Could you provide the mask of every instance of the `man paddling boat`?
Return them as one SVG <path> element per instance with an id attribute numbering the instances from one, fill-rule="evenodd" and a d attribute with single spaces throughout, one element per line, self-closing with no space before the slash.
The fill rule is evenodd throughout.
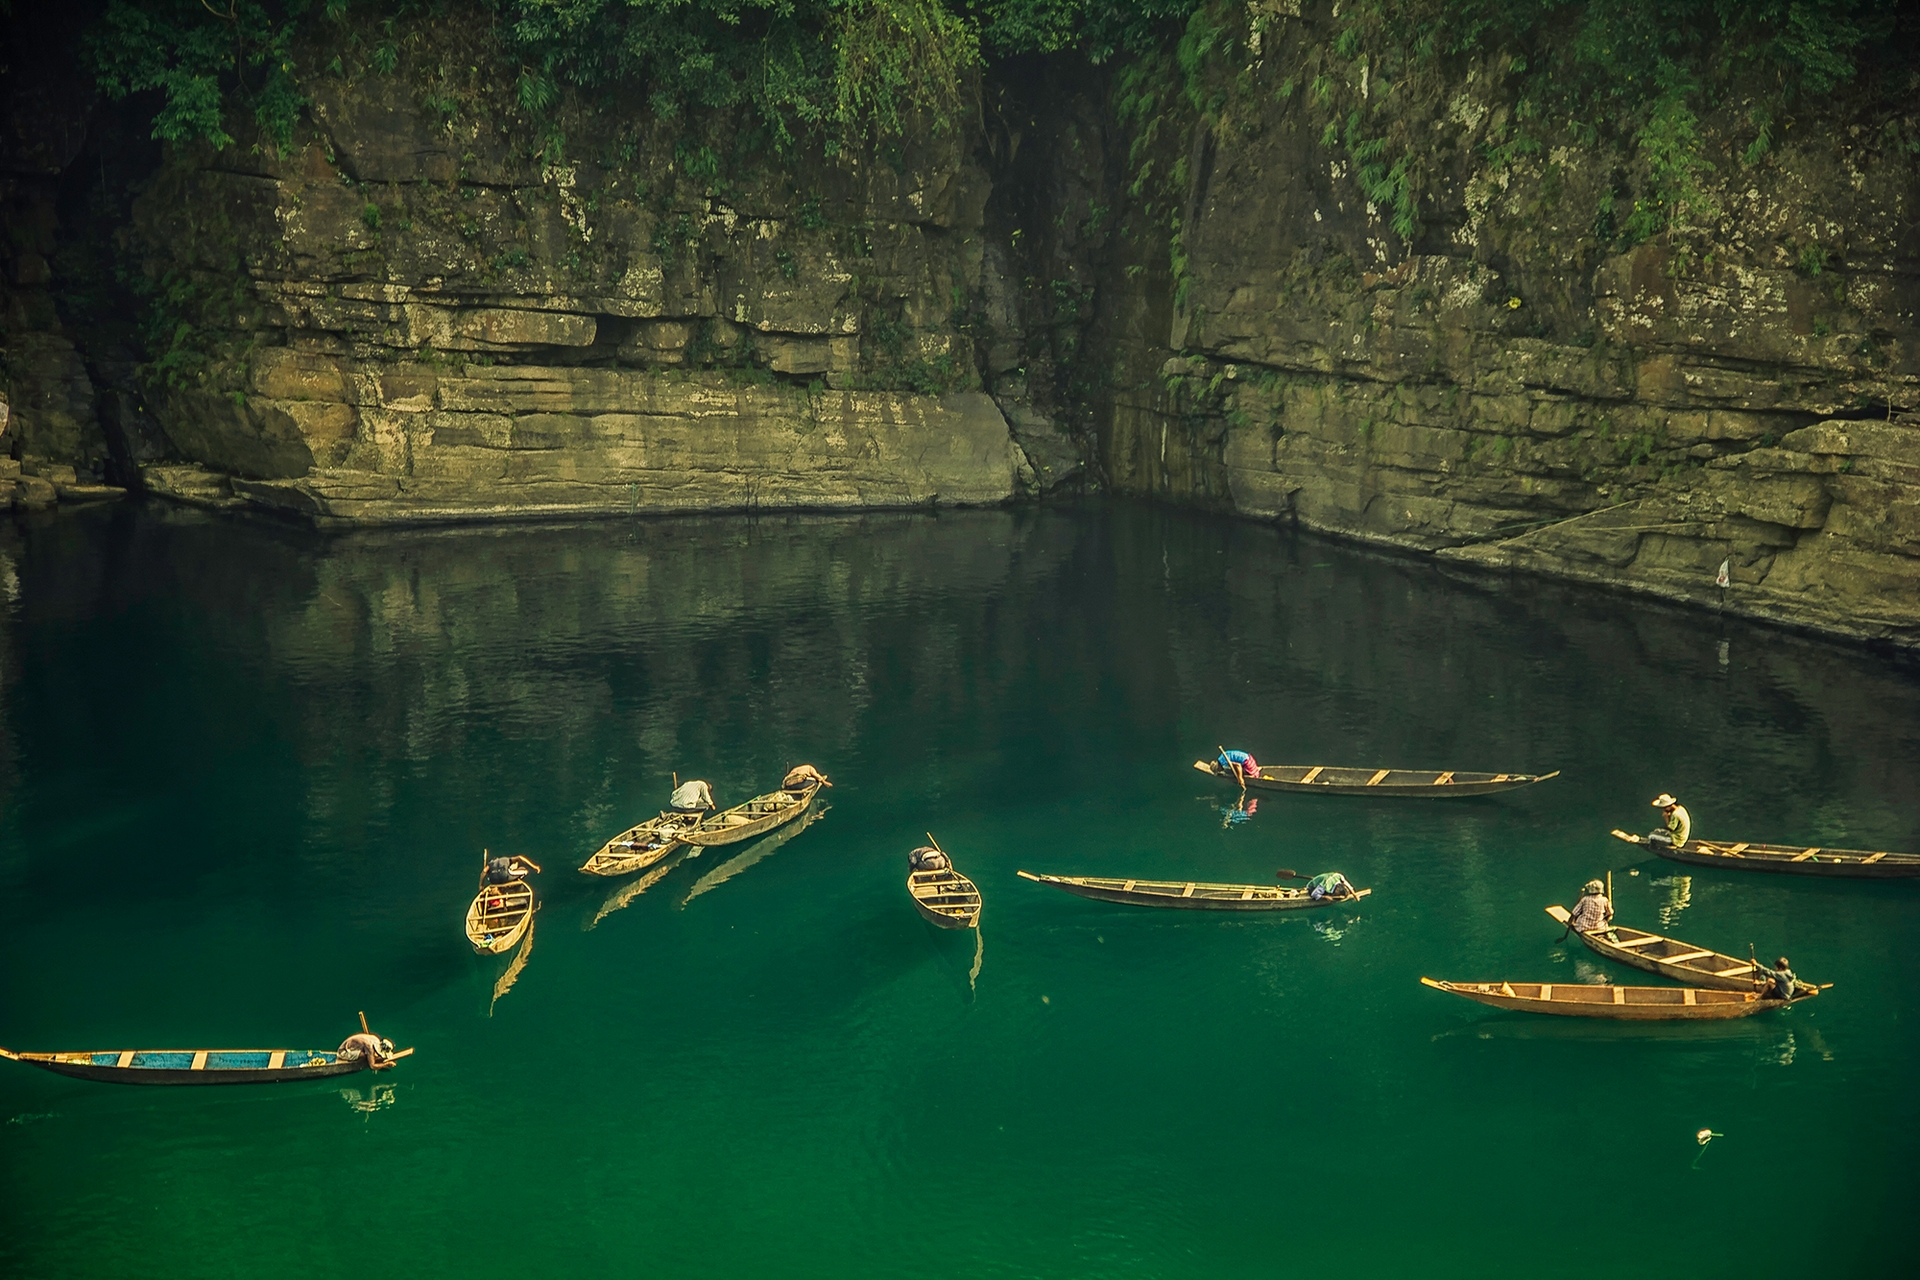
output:
<path id="1" fill-rule="evenodd" d="M 1652 833 L 1648 838 L 1652 842 L 1665 844 L 1675 848 L 1685 845 L 1690 837 L 1690 816 L 1673 795 L 1663 792 L 1652 802 L 1652 806 L 1661 810 L 1665 823 L 1665 830 Z"/>
<path id="2" fill-rule="evenodd" d="M 1568 924 L 1572 930 L 1583 933 L 1607 929 L 1613 922 L 1614 910 L 1602 881 L 1593 878 L 1583 886 L 1582 892 L 1570 914 Z"/>

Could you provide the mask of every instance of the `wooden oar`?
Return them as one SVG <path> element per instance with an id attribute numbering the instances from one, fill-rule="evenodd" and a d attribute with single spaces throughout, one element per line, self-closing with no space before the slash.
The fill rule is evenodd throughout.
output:
<path id="1" fill-rule="evenodd" d="M 371 1034 L 370 1029 L 363 1010 L 358 1013 L 360 1023 L 363 1033 Z"/>
<path id="2" fill-rule="evenodd" d="M 1276 879 L 1282 880 L 1299 879 L 1307 879 L 1309 878 L 1296 871 L 1288 869 L 1284 869 L 1276 872 Z"/>
<path id="3" fill-rule="evenodd" d="M 944 855 L 944 850 L 940 847 L 935 839 L 930 832 L 926 832 L 927 838 L 934 849 Z"/>

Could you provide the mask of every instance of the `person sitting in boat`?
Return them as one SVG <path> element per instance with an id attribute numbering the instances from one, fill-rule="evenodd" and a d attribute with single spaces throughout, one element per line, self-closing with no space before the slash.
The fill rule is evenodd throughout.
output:
<path id="1" fill-rule="evenodd" d="M 393 1043 L 366 1031 L 349 1036 L 339 1047 L 336 1055 L 340 1060 L 353 1061 L 365 1056 L 371 1069 L 378 1070 L 392 1067 Z"/>
<path id="2" fill-rule="evenodd" d="M 1586 883 L 1569 917 L 1569 928 L 1582 933 L 1602 931 L 1610 928 L 1614 915 L 1614 909 L 1605 892 L 1605 887 L 1601 880 L 1593 879 Z"/>
<path id="3" fill-rule="evenodd" d="M 1761 992 L 1762 998 L 1771 999 L 1792 1000 L 1798 993 L 1799 985 L 1786 957 L 1782 956 L 1777 958 L 1773 970 L 1764 974 L 1769 986 Z"/>
<path id="4" fill-rule="evenodd" d="M 1223 772 L 1237 780 L 1242 776 L 1250 779 L 1259 777 L 1259 766 L 1253 757 L 1247 752 L 1236 750 L 1223 750 L 1216 760 L 1216 766 Z"/>
<path id="5" fill-rule="evenodd" d="M 809 763 L 794 767 L 784 777 L 781 784 L 781 790 L 793 791 L 802 790 L 809 786 L 820 786 L 831 787 L 831 782 L 817 768 Z"/>
<path id="6" fill-rule="evenodd" d="M 1652 833 L 1649 838 L 1650 842 L 1665 844 L 1676 848 L 1686 843 L 1690 836 L 1690 816 L 1673 795 L 1664 792 L 1652 802 L 1653 807 L 1659 808 L 1665 820 L 1665 830 Z"/>
<path id="7" fill-rule="evenodd" d="M 950 859 L 941 851 L 929 846 L 921 846 L 910 853 L 910 868 L 914 871 L 923 872 L 948 870 L 951 866 Z"/>
<path id="8" fill-rule="evenodd" d="M 1328 898 L 1341 899 L 1355 896 L 1356 891 L 1344 875 L 1336 871 L 1314 876 L 1308 883 L 1307 892 L 1310 899 L 1317 901 Z"/>
<path id="9" fill-rule="evenodd" d="M 670 800 L 670 810 L 682 813 L 693 813 L 715 809 L 715 804 L 711 789 L 704 780 L 690 780 L 679 785 L 672 793 Z"/>

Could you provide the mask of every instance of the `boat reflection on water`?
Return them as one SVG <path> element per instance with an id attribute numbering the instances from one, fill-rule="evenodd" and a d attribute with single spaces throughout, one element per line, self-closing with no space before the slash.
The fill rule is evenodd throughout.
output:
<path id="1" fill-rule="evenodd" d="M 1431 1041 L 1561 1041 L 1587 1043 L 1680 1043 L 1750 1049 L 1765 1061 L 1790 1050 L 1793 1032 L 1778 1024 L 1755 1019 L 1684 1021 L 1632 1021 L 1628 1020 L 1543 1017 L 1529 1013 L 1504 1011 L 1431 1036 Z"/>
<path id="2" fill-rule="evenodd" d="M 353 1111 L 371 1113 L 393 1106 L 396 1099 L 395 1086 L 388 1084 L 371 1085 L 365 1092 L 354 1088 L 344 1088 L 339 1091 L 341 1097 Z"/>
<path id="3" fill-rule="evenodd" d="M 626 907 L 665 877 L 694 851 L 692 846 L 682 844 L 662 861 L 634 879 L 616 885 L 606 896 L 595 913 L 583 926 L 583 931 L 591 931 L 606 917 Z"/>
<path id="4" fill-rule="evenodd" d="M 831 805 L 820 805 L 808 810 L 802 817 L 776 830 L 752 845 L 746 850 L 715 867 L 695 882 L 679 905 L 684 908 L 695 898 L 710 891 L 773 853 L 831 810 Z"/>
<path id="5" fill-rule="evenodd" d="M 1247 796 L 1243 794 L 1237 803 L 1223 807 L 1217 807 L 1217 811 L 1222 820 L 1221 824 L 1223 829 L 1232 827 L 1248 821 L 1256 814 L 1259 804 L 1258 798 Z"/>
<path id="6" fill-rule="evenodd" d="M 1667 892 L 1667 901 L 1656 908 L 1656 914 L 1663 927 L 1670 926 L 1691 903 L 1691 875 L 1675 875 L 1648 881 L 1653 888 L 1664 888 Z"/>
<path id="7" fill-rule="evenodd" d="M 1346 918 L 1344 924 L 1336 925 L 1321 917 L 1314 918 L 1311 922 L 1315 932 L 1332 945 L 1338 945 L 1340 941 L 1363 918 L 1356 916 Z"/>
<path id="8" fill-rule="evenodd" d="M 487 1016 L 492 1017 L 494 1007 L 500 999 L 512 989 L 526 965 L 532 950 L 537 920 L 530 920 L 524 937 L 509 966 L 494 983 Z"/>

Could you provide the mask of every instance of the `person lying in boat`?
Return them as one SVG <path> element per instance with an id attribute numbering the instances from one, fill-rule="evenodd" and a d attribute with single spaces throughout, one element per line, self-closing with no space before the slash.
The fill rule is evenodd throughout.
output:
<path id="1" fill-rule="evenodd" d="M 690 780 L 676 787 L 670 798 L 670 809 L 675 812 L 692 813 L 715 809 L 715 804 L 711 789 L 704 780 Z"/>
<path id="2" fill-rule="evenodd" d="M 394 1047 L 392 1042 L 367 1032 L 350 1035 L 337 1049 L 338 1058 L 349 1061 L 357 1060 L 364 1056 L 372 1070 L 385 1069 L 393 1065 L 392 1058 Z"/>
<path id="3" fill-rule="evenodd" d="M 1216 759 L 1215 765 L 1230 777 L 1258 778 L 1259 774 L 1259 766 L 1253 757 L 1247 752 L 1236 750 L 1223 750 Z"/>
<path id="4" fill-rule="evenodd" d="M 1611 926 L 1614 916 L 1614 909 L 1605 892 L 1605 887 L 1601 880 L 1593 879 L 1586 883 L 1569 917 L 1569 929 L 1583 933 L 1607 930 Z"/>
<path id="5" fill-rule="evenodd" d="M 941 851 L 929 846 L 915 848 L 909 855 L 910 867 L 913 871 L 925 872 L 948 870 L 951 866 L 950 859 Z"/>
<path id="6" fill-rule="evenodd" d="M 488 859 L 484 868 L 482 882 L 483 887 L 504 885 L 523 879 L 532 871 L 537 871 L 538 867 L 526 858 L 517 855 L 510 857 L 497 857 Z"/>
<path id="7" fill-rule="evenodd" d="M 801 790 L 812 785 L 831 787 L 831 782 L 817 768 L 809 763 L 794 767 L 784 777 L 781 784 L 781 789 L 790 791 Z"/>
<path id="8" fill-rule="evenodd" d="M 1677 847 L 1685 844 L 1690 836 L 1690 816 L 1673 795 L 1664 792 L 1652 802 L 1653 807 L 1660 808 L 1665 822 L 1665 829 L 1653 833 L 1648 837 L 1651 842 Z"/>
<path id="9" fill-rule="evenodd" d="M 1356 890 L 1343 874 L 1336 872 L 1328 872 L 1314 877 L 1308 882 L 1307 891 L 1310 898 L 1316 901 L 1327 898 L 1341 899 L 1355 896 Z"/>

